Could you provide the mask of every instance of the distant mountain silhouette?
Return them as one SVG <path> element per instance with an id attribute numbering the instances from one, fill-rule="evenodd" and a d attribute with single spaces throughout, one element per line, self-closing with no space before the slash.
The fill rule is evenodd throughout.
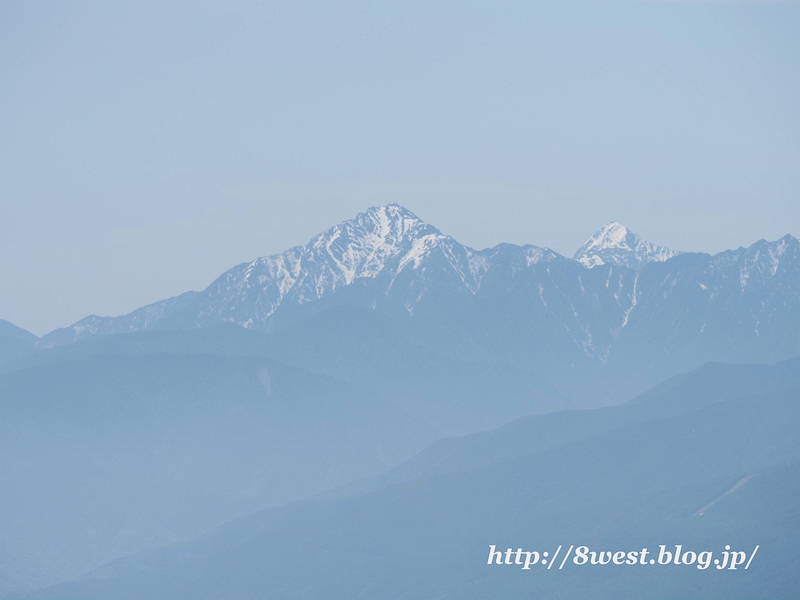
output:
<path id="1" fill-rule="evenodd" d="M 370 391 L 336 379 L 261 358 L 198 353 L 106 351 L 46 362 L 0 375 L 0 594 L 15 589 L 28 589 L 74 577 L 115 557 L 199 535 L 214 525 L 265 507 L 289 502 L 366 475 L 381 472 L 414 454 L 439 435 L 394 403 Z"/>
<path id="2" fill-rule="evenodd" d="M 797 360 L 773 368 L 714 365 L 674 380 L 624 406 L 530 417 L 495 431 L 443 441 L 391 473 L 316 499 L 258 513 L 225 525 L 189 543 L 164 547 L 115 561 L 78 581 L 38 592 L 25 598 L 48 599 L 116 600 L 142 598 L 177 600 L 202 597 L 343 599 L 364 596 L 372 599 L 438 597 L 466 599 L 543 597 L 621 599 L 698 597 L 787 599 L 795 596 L 798 582 L 792 550 L 800 532 L 796 496 L 800 489 L 800 392 Z M 559 544 L 586 545 L 595 550 L 636 550 L 681 544 L 685 550 L 713 550 L 720 559 L 726 544 L 749 553 L 760 544 L 757 560 L 749 571 L 701 571 L 693 567 L 577 567 L 568 563 L 562 572 L 486 565 L 489 545 L 554 551 Z M 772 393 L 747 395 L 760 387 L 772 388 Z"/>
<path id="3" fill-rule="evenodd" d="M 710 361 L 761 362 L 784 360 L 800 354 L 800 242 L 791 236 L 717 254 L 679 253 L 646 242 L 616 222 L 603 227 L 570 260 L 547 248 L 506 244 L 479 251 L 466 247 L 396 204 L 375 207 L 314 237 L 308 244 L 234 267 L 201 292 L 190 292 L 140 309 L 122 317 L 91 317 L 42 337 L 40 348 L 123 332 L 207 327 L 230 323 L 257 331 L 274 332 L 337 305 L 361 307 L 388 316 L 413 344 L 453 357 L 504 362 L 550 385 L 565 397 L 588 407 L 629 398 L 674 374 L 690 370 Z"/>

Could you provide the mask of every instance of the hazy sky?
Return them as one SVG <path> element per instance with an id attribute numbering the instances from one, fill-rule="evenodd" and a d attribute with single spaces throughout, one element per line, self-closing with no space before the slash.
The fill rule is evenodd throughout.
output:
<path id="1" fill-rule="evenodd" d="M 678 249 L 713 252 L 800 232 L 800 11 L 799 3 L 594 2 L 590 3 L 410 2 L 181 3 L 140 1 L 127 3 L 0 2 L 0 277 L 0 317 L 41 334 L 90 314 L 116 315 L 189 289 L 202 289 L 230 266 L 307 242 L 314 234 L 373 205 L 397 201 L 461 242 L 479 249 L 502 241 L 545 245 L 570 256 L 602 224 L 617 219 L 648 240 Z"/>

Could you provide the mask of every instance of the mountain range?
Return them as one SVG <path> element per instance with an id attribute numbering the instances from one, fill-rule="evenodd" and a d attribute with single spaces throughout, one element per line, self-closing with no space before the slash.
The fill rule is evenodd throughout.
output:
<path id="1" fill-rule="evenodd" d="M 91 316 L 40 338 L 0 320 L 0 596 L 40 598 L 355 598 L 483 597 L 640 598 L 655 585 L 663 597 L 790 598 L 799 583 L 787 556 L 800 535 L 796 497 L 799 466 L 800 244 L 791 236 L 713 255 L 674 251 L 644 241 L 619 223 L 608 223 L 569 259 L 547 248 L 504 244 L 479 251 L 463 245 L 398 205 L 377 206 L 316 236 L 308 244 L 233 267 L 200 292 L 190 291 L 116 318 Z M 746 577 L 576 573 L 559 581 L 508 576 L 479 569 L 487 544 L 527 545 L 545 543 L 635 544 L 762 544 L 765 561 Z"/>
<path id="2" fill-rule="evenodd" d="M 209 327 L 230 323 L 255 331 L 275 332 L 335 306 L 356 306 L 387 316 L 413 344 L 450 356 L 473 361 L 505 362 L 553 387 L 563 397 L 584 407 L 626 400 L 674 374 L 695 368 L 708 361 L 757 362 L 784 360 L 800 352 L 800 243 L 791 235 L 714 255 L 677 252 L 646 242 L 617 222 L 606 225 L 569 259 L 542 246 L 502 244 L 482 251 L 466 247 L 397 204 L 375 207 L 314 237 L 307 245 L 238 265 L 220 276 L 203 292 L 188 292 L 115 318 L 90 316 L 69 327 L 53 331 L 37 342 L 43 348 L 102 336 L 139 331 Z"/>

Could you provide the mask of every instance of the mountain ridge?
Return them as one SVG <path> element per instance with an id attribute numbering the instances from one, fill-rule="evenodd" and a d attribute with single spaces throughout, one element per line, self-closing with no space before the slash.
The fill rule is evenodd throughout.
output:
<path id="1" fill-rule="evenodd" d="M 397 204 L 370 209 L 315 236 L 308 244 L 233 267 L 201 292 L 191 292 L 147 306 L 122 317 L 88 317 L 69 327 L 49 333 L 38 342 L 39 348 L 133 331 L 201 328 L 232 324 L 257 331 L 274 332 L 342 304 L 387 315 L 417 346 L 430 347 L 441 355 L 508 363 L 518 370 L 543 374 L 565 397 L 594 397 L 589 403 L 622 401 L 679 372 L 690 370 L 708 361 L 739 362 L 773 362 L 800 354 L 800 242 L 790 235 L 717 254 L 675 252 L 646 242 L 619 224 L 606 225 L 575 255 L 581 258 L 600 256 L 602 263 L 588 265 L 543 247 L 504 244 L 478 251 L 463 245 Z"/>
<path id="2" fill-rule="evenodd" d="M 569 259 L 548 248 L 529 245 L 500 244 L 479 251 L 462 245 L 398 204 L 376 206 L 313 237 L 306 246 L 295 246 L 279 254 L 261 257 L 235 266 L 216 279 L 203 292 L 191 291 L 150 304 L 118 317 L 88 316 L 67 327 L 54 330 L 41 338 L 40 345 L 49 346 L 72 342 L 89 337 L 157 328 L 157 324 L 194 304 L 198 304 L 195 326 L 206 326 L 210 321 L 235 323 L 247 328 L 258 328 L 286 302 L 301 305 L 316 301 L 360 278 L 387 279 L 385 293 L 390 293 L 397 279 L 407 269 L 424 269 L 426 258 L 438 250 L 458 277 L 464 292 L 475 294 L 484 276 L 499 256 L 526 268 L 538 263 Z M 652 262 L 664 262 L 683 253 L 647 242 L 618 222 L 611 222 L 594 234 L 571 258 L 587 268 L 611 264 L 638 270 Z M 242 307 L 242 297 L 254 292 L 258 297 L 238 318 L 224 314 Z M 775 242 L 755 242 L 785 246 L 793 237 L 788 235 Z M 405 308 L 412 313 L 415 302 L 410 298 Z M 720 252 L 715 257 L 743 249 Z M 515 261 L 507 259 L 514 254 Z"/>
<path id="3" fill-rule="evenodd" d="M 192 598 L 202 591 L 220 596 L 302 598 L 349 598 L 367 589 L 374 598 L 452 597 L 457 598 L 553 596 L 568 598 L 640 598 L 656 584 L 667 592 L 659 597 L 689 597 L 701 591 L 706 597 L 791 598 L 797 579 L 788 550 L 797 532 L 796 489 L 800 450 L 795 440 L 798 389 L 792 389 L 721 401 L 680 415 L 645 420 L 539 449 L 520 448 L 494 465 L 468 465 L 462 470 L 426 475 L 346 497 L 306 501 L 246 516 L 185 544 L 168 546 L 120 559 L 74 581 L 32 593 L 24 598 Z M 486 570 L 486 549 L 490 543 L 514 548 L 534 543 L 553 549 L 564 541 L 598 547 L 658 548 L 658 543 L 717 549 L 728 543 L 737 547 L 763 546 L 762 563 L 744 580 L 691 569 L 665 571 L 592 568 L 573 575 L 555 581 L 509 570 L 501 572 Z M 717 504 L 710 516 L 698 517 L 696 511 L 754 473 L 753 485 Z M 741 438 L 747 443 L 731 447 L 727 440 Z"/>
<path id="4" fill-rule="evenodd" d="M 261 257 L 235 266 L 216 279 L 202 292 L 192 291 L 148 305 L 120 317 L 89 316 L 68 327 L 55 330 L 43 336 L 42 345 L 49 346 L 72 342 L 89 336 L 114 334 L 152 328 L 155 323 L 199 300 L 197 321 L 235 322 L 247 328 L 256 328 L 273 314 L 285 300 L 301 305 L 318 300 L 360 278 L 382 279 L 387 292 L 391 290 L 399 276 L 408 269 L 420 269 L 427 258 L 436 252 L 459 277 L 464 290 L 474 294 L 492 258 L 505 250 L 517 253 L 526 266 L 563 257 L 551 249 L 528 245 L 500 244 L 494 247 L 478 251 L 462 245 L 398 204 L 372 207 L 352 219 L 331 227 L 313 237 L 306 246 L 295 246 L 279 254 Z M 242 306 L 240 299 L 253 291 L 259 298 L 249 306 Z M 244 314 L 237 320 L 226 316 L 231 307 L 242 309 Z M 414 301 L 409 299 L 405 307 L 413 312 Z"/>

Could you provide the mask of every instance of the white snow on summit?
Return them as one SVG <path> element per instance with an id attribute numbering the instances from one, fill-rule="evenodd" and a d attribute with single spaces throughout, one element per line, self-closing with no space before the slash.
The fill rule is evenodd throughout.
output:
<path id="1" fill-rule="evenodd" d="M 573 258 L 588 268 L 606 264 L 611 264 L 628 267 L 637 270 L 650 262 L 663 262 L 681 253 L 647 242 L 618 222 L 611 222 L 596 233 L 576 252 Z"/>
<path id="2" fill-rule="evenodd" d="M 263 322 L 283 303 L 300 305 L 315 301 L 359 279 L 380 279 L 387 294 L 402 277 L 404 286 L 414 288 L 414 301 L 409 300 L 407 308 L 412 312 L 415 303 L 423 296 L 428 285 L 422 282 L 441 268 L 455 276 L 458 286 L 471 293 L 476 293 L 484 275 L 492 265 L 492 250 L 477 251 L 462 245 L 398 204 L 371 207 L 352 219 L 330 228 L 314 237 L 306 246 L 292 248 L 282 254 L 259 258 L 230 270 L 212 284 L 206 292 L 207 300 L 200 316 L 208 317 L 214 315 L 252 328 Z M 528 266 L 540 261 L 550 261 L 556 255 L 548 249 L 525 247 L 519 249 L 524 253 Z"/>
<path id="3" fill-rule="evenodd" d="M 377 277 L 391 260 L 405 254 L 407 260 L 413 261 L 426 253 L 428 249 L 446 237 L 398 204 L 370 208 L 353 219 L 332 227 L 313 238 L 307 247 L 319 260 L 330 261 L 329 265 L 335 274 L 334 288 L 339 284 L 348 285 L 360 277 Z M 413 249 L 408 248 L 409 243 L 413 244 Z"/>
<path id="4" fill-rule="evenodd" d="M 319 300 L 360 280 L 385 297 L 404 297 L 401 301 L 410 314 L 429 290 L 448 286 L 461 292 L 476 294 L 487 271 L 497 264 L 520 265 L 527 269 L 538 263 L 562 259 L 560 255 L 546 248 L 501 244 L 491 249 L 475 250 L 459 243 L 398 204 L 372 207 L 351 219 L 329 228 L 316 236 L 307 245 L 293 247 L 280 254 L 262 257 L 240 264 L 225 272 L 201 292 L 193 292 L 148 306 L 122 317 L 89 317 L 65 329 L 58 338 L 74 341 L 82 337 L 104 335 L 149 328 L 156 321 L 192 306 L 187 321 L 199 327 L 211 323 L 235 323 L 247 328 L 261 328 L 280 306 L 299 306 Z"/>
<path id="5" fill-rule="evenodd" d="M 203 291 L 187 293 L 154 303 L 117 318 L 90 316 L 46 335 L 37 342 L 42 348 L 69 343 L 82 339 L 151 329 L 205 327 L 229 323 L 266 332 L 282 318 L 270 318 L 281 307 L 291 319 L 291 311 L 339 293 L 331 302 L 353 303 L 378 310 L 403 308 L 413 315 L 426 297 L 437 303 L 460 295 L 475 295 L 485 288 L 488 298 L 504 291 L 535 294 L 549 315 L 561 301 L 566 328 L 587 353 L 603 354 L 597 331 L 589 328 L 595 309 L 585 306 L 588 298 L 592 307 L 609 293 L 619 317 L 613 338 L 642 304 L 637 302 L 643 292 L 638 274 L 622 269 L 609 270 L 602 289 L 596 288 L 581 267 L 550 249 L 528 245 L 501 244 L 479 251 L 463 245 L 395 203 L 372 208 L 317 235 L 308 244 L 237 265 L 220 276 Z M 668 281 L 660 282 L 665 301 L 677 283 L 701 291 L 707 308 L 724 298 L 748 296 L 747 315 L 754 315 L 756 336 L 762 333 L 778 310 L 796 310 L 800 247 L 798 240 L 789 234 L 776 242 L 759 241 L 751 246 L 711 256 L 697 253 L 675 263 Z M 617 264 L 637 271 L 648 263 L 666 261 L 680 253 L 644 241 L 619 223 L 610 223 L 594 235 L 573 257 L 585 267 Z M 728 289 L 734 281 L 736 290 Z"/>

